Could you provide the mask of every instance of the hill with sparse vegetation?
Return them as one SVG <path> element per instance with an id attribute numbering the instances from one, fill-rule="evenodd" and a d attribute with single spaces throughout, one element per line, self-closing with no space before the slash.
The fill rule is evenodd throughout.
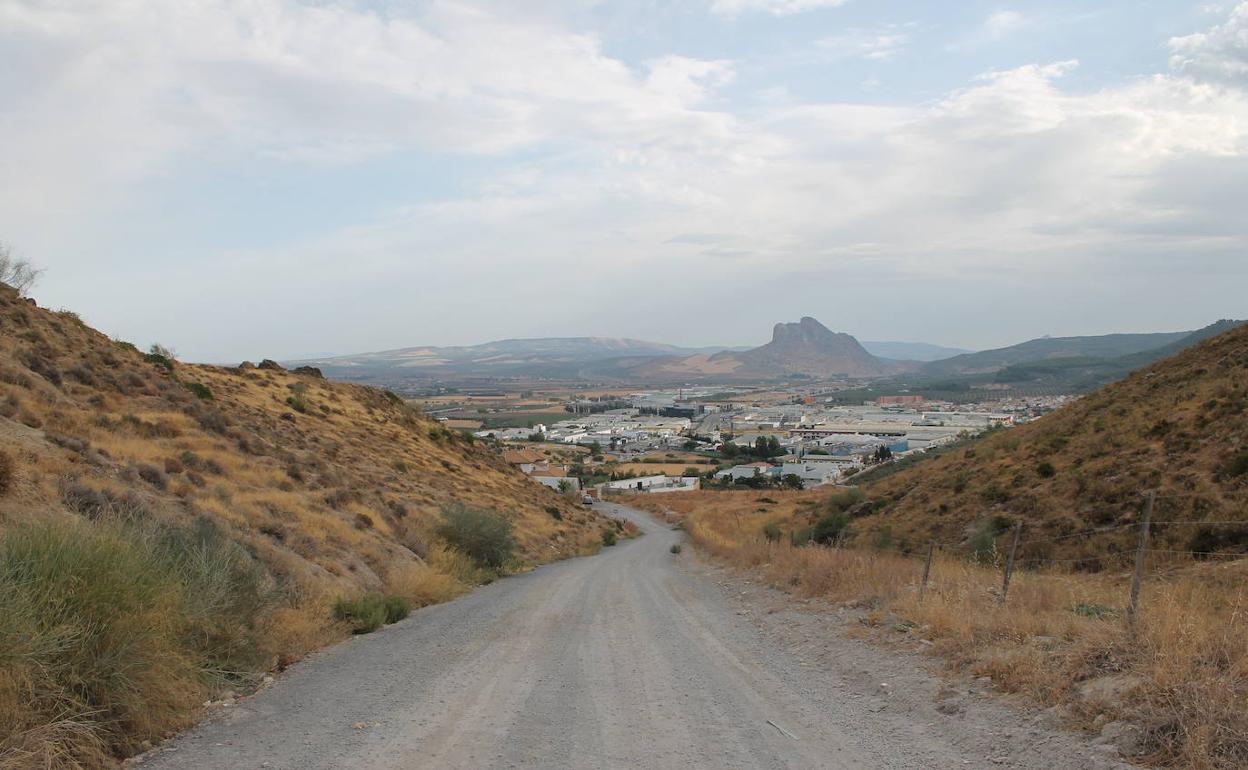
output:
<path id="1" fill-rule="evenodd" d="M 867 497 L 875 502 L 854 525 L 864 535 L 883 526 L 916 547 L 929 538 L 945 541 L 964 538 L 983 520 L 1022 521 L 1032 538 L 1055 537 L 1139 520 L 1144 490 L 1157 490 L 1157 521 L 1248 521 L 1248 326 L 1238 325 L 1101 389 L 1034 422 L 1004 430 L 864 486 Z M 1248 551 L 1248 527 L 1158 526 L 1154 527 L 1155 540 L 1173 549 L 1205 552 Z M 1133 533 L 1115 530 L 1101 535 L 1059 542 L 1062 557 L 1072 558 L 1131 549 Z"/>
<path id="2" fill-rule="evenodd" d="M 288 371 L 271 362 L 232 368 L 184 364 L 160 346 L 146 353 L 91 329 L 70 312 L 43 310 L 8 286 L 0 286 L 0 618 L 0 767 L 96 767 L 134 752 L 194 719 L 203 701 L 228 690 L 243 691 L 312 648 L 402 617 L 410 607 L 442 601 L 498 575 L 599 548 L 609 524 L 585 507 L 534 482 L 508 466 L 494 448 L 443 427 L 384 390 L 324 380 L 315 369 Z"/>

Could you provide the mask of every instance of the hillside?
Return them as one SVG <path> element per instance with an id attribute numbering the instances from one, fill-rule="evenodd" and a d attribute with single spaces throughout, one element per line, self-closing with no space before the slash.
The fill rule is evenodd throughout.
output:
<path id="1" fill-rule="evenodd" d="M 864 535 L 886 526 L 913 547 L 931 538 L 944 541 L 964 539 L 980 520 L 1023 520 L 1031 538 L 1054 537 L 1138 520 L 1144 489 L 1159 489 L 1156 518 L 1160 521 L 1248 521 L 1248 326 L 1241 325 L 1156 363 L 1032 423 L 994 433 L 980 441 L 867 485 L 865 491 L 877 507 L 854 527 Z M 1162 526 L 1154 527 L 1155 540 L 1177 550 L 1241 552 L 1248 546 L 1248 527 Z M 1131 548 L 1131 532 L 1118 531 L 1060 542 L 1063 557 L 1093 556 Z"/>
<path id="2" fill-rule="evenodd" d="M 445 508 L 458 504 L 507 520 L 514 530 L 515 557 L 502 566 L 506 571 L 590 551 L 600 543 L 606 521 L 506 466 L 495 449 L 445 429 L 383 390 L 327 381 L 314 371 L 286 371 L 269 362 L 235 368 L 183 364 L 108 339 L 69 313 L 41 309 L 0 285 L 0 593 L 0 725 L 0 766 L 17 756 L 54 766 L 99 765 L 103 753 L 121 756 L 185 723 L 216 688 L 254 686 L 259 674 L 349 632 L 352 620 L 330 614 L 335 600 L 373 593 L 399 596 L 415 606 L 444 600 L 499 572 L 447 540 L 438 528 Z M 116 655 L 90 652 L 97 645 L 119 645 Z M 58 565 L 67 548 L 83 552 Z M 151 669 L 150 681 L 134 673 Z"/>
<path id="3" fill-rule="evenodd" d="M 714 377 L 718 379 L 771 379 L 788 376 L 869 378 L 893 374 L 905 368 L 901 363 L 875 358 L 852 335 L 832 332 L 814 318 L 805 317 L 795 323 L 779 323 L 774 326 L 771 341 L 759 347 L 742 351 L 723 351 L 710 355 L 699 355 L 675 359 L 662 359 L 642 364 L 633 371 L 636 376 L 653 378 L 700 377 Z"/>

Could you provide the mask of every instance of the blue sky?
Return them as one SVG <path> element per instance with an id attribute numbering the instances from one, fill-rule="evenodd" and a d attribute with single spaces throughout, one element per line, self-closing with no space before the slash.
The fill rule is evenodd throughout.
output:
<path id="1" fill-rule="evenodd" d="M 910 339 L 979 349 L 1037 336 L 1194 328 L 1222 317 L 1248 317 L 1248 217 L 1248 2 L 873 2 L 869 0 L 691 0 L 687 2 L 307 2 L 263 0 L 0 2 L 0 238 L 48 271 L 34 295 L 45 305 L 73 308 L 103 331 L 144 344 L 158 340 L 194 360 L 227 361 L 531 336 L 611 335 L 696 345 L 761 343 L 774 322 L 809 315 L 865 339 Z"/>

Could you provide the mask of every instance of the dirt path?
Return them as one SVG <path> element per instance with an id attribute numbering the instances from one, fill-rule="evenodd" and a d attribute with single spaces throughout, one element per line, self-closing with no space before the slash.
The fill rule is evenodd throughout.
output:
<path id="1" fill-rule="evenodd" d="M 421 610 L 404 622 L 328 649 L 296 667 L 271 687 L 148 755 L 143 765 L 156 768 L 931 768 L 998 767 L 1050 770 L 1121 767 L 1077 738 L 1025 722 L 1003 706 L 960 693 L 957 708 L 948 707 L 949 690 L 910 656 L 844 640 L 801 613 L 775 609 L 776 597 L 746 592 L 692 564 L 691 555 L 668 553 L 681 535 L 631 509 L 602 504 L 608 512 L 635 520 L 647 534 L 591 557 L 555 564 L 487 586 L 457 601 Z"/>

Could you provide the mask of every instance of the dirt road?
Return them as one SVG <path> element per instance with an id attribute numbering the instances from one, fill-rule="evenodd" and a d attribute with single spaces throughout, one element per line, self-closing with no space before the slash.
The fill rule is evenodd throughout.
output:
<path id="1" fill-rule="evenodd" d="M 570 560 L 492 584 L 454 602 L 420 610 L 404 622 L 330 648 L 292 669 L 273 686 L 148 755 L 143 767 L 174 768 L 895 768 L 1003 767 L 1048 770 L 1121 767 L 1079 739 L 1037 726 L 993 703 L 940 711 L 932 694 L 943 685 L 909 659 L 831 636 L 818 640 L 823 661 L 814 668 L 776 638 L 786 623 L 768 630 L 750 619 L 737 594 L 689 565 L 692 555 L 668 553 L 681 536 L 637 511 L 601 503 L 610 514 L 631 518 L 647 533 L 592 557 Z"/>

